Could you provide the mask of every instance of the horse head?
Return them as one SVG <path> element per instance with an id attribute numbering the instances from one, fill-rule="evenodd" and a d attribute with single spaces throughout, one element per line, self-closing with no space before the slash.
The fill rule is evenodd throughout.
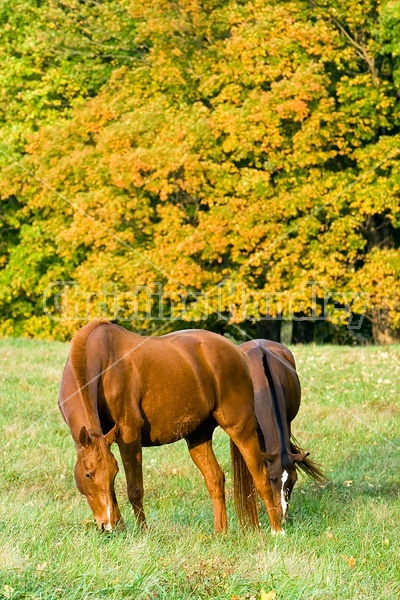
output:
<path id="1" fill-rule="evenodd" d="M 102 531 L 110 531 L 123 524 L 114 489 L 114 483 L 118 468 L 117 462 L 110 450 L 111 444 L 115 441 L 117 434 L 117 426 L 115 426 L 106 435 L 90 434 L 85 427 L 81 427 L 77 449 L 77 461 L 75 467 L 75 480 L 79 491 L 85 496 L 94 515 L 98 528 Z"/>
<path id="2" fill-rule="evenodd" d="M 302 462 L 308 455 L 308 453 L 296 454 L 290 453 L 282 457 L 280 453 L 274 454 L 263 453 L 265 458 L 270 476 L 270 481 L 276 508 L 281 511 L 281 517 L 282 521 L 286 520 L 288 513 L 289 504 L 293 488 L 297 480 L 297 472 L 296 463 Z"/>

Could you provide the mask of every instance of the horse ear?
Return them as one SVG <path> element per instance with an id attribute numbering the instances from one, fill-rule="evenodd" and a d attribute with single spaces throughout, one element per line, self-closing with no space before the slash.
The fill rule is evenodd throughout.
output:
<path id="1" fill-rule="evenodd" d="M 305 458 L 307 458 L 308 457 L 310 453 L 308 452 L 304 452 L 306 453 L 295 454 L 291 454 L 291 456 L 294 462 L 303 462 Z"/>
<path id="2" fill-rule="evenodd" d="M 87 448 L 88 448 L 91 443 L 91 439 L 89 434 L 85 426 L 83 426 L 80 431 L 79 436 L 79 442 L 82 447 Z"/>
<path id="3" fill-rule="evenodd" d="M 110 446 L 115 442 L 118 435 L 118 426 L 116 423 L 113 428 L 104 436 L 108 446 Z"/>
<path id="4" fill-rule="evenodd" d="M 278 454 L 271 454 L 264 452 L 262 452 L 262 457 L 264 461 L 272 462 L 278 458 Z"/>

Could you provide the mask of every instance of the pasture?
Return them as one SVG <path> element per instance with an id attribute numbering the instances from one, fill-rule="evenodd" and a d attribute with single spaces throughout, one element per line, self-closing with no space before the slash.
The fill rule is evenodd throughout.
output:
<path id="1" fill-rule="evenodd" d="M 287 536 L 271 537 L 265 511 L 260 509 L 262 533 L 240 531 L 233 508 L 228 437 L 217 429 L 214 444 L 219 461 L 226 474 L 229 532 L 225 535 L 214 536 L 212 505 L 199 472 L 190 459 L 184 442 L 156 449 L 144 449 L 145 507 L 150 530 L 138 533 L 127 499 L 122 471 L 116 478 L 117 497 L 127 527 L 126 532 L 108 535 L 97 532 L 89 507 L 74 485 L 73 474 L 75 455 L 72 439 L 57 409 L 58 386 L 68 350 L 68 344 L 30 340 L 0 340 L 0 599 L 121 599 L 217 599 L 237 600 L 267 598 L 281 600 L 315 599 L 332 600 L 400 598 L 399 431 L 400 347 L 294 347 L 303 393 L 302 406 L 292 428 L 301 445 L 311 452 L 311 457 L 323 463 L 330 481 L 322 486 L 300 476 L 292 497 L 289 522 L 285 527 Z M 112 447 L 118 460 L 117 445 Z"/>

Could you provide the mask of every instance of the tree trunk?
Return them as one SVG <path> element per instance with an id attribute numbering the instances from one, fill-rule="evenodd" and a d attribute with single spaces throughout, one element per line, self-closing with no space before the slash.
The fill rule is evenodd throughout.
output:
<path id="1" fill-rule="evenodd" d="M 281 342 L 281 319 L 265 318 L 256 322 L 256 328 L 257 336 L 262 339 L 267 339 L 272 341 Z"/>
<path id="2" fill-rule="evenodd" d="M 400 329 L 394 329 L 390 327 L 390 321 L 386 310 L 379 310 L 377 309 L 373 311 L 371 320 L 372 324 L 372 334 L 374 343 L 380 345 L 387 345 L 391 344 L 400 343 Z"/>
<path id="3" fill-rule="evenodd" d="M 314 342 L 314 337 L 315 323 L 311 321 L 307 320 L 298 320 L 294 319 L 293 322 L 292 339 L 292 343 L 297 344 L 306 344 Z"/>

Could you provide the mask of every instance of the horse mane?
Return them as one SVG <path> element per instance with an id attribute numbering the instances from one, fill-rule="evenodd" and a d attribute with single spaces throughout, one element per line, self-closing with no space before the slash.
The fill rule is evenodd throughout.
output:
<path id="1" fill-rule="evenodd" d="M 297 469 L 302 471 L 308 476 L 320 483 L 325 482 L 328 480 L 327 476 L 324 474 L 320 465 L 320 464 L 306 457 L 300 462 L 295 463 Z M 302 454 L 306 452 L 301 448 L 298 442 L 292 434 L 290 444 L 291 448 L 291 452 L 295 454 Z"/>
<path id="2" fill-rule="evenodd" d="M 87 340 L 90 334 L 94 329 L 103 324 L 110 324 L 110 321 L 103 319 L 95 319 L 83 327 L 75 333 L 72 339 L 71 348 L 69 356 L 70 365 L 78 384 L 78 390 L 85 408 L 89 415 L 93 415 L 94 405 L 91 396 L 87 379 L 86 358 L 86 346 Z"/>

